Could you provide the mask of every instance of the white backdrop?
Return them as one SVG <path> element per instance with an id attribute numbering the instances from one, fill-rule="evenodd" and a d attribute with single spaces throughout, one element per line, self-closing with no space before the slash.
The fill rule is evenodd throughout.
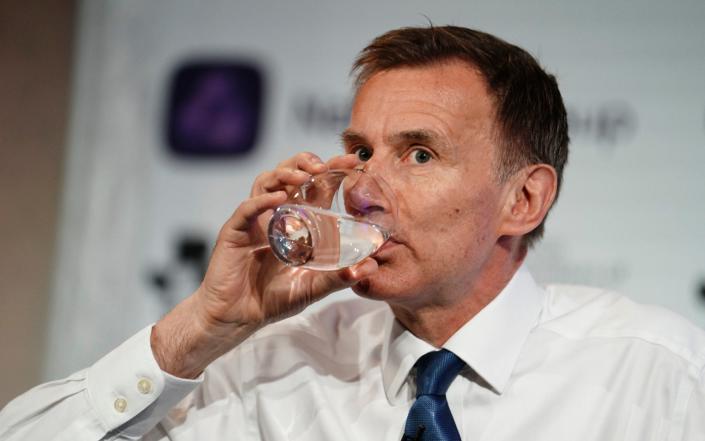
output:
<path id="1" fill-rule="evenodd" d="M 530 258 L 530 265 L 539 281 L 590 284 L 616 289 L 640 301 L 666 305 L 705 327 L 705 302 L 699 292 L 705 281 L 705 46 L 705 1 L 630 1 L 478 3 L 470 1 L 328 2 L 308 0 L 280 1 L 90 0 L 82 2 L 75 74 L 73 112 L 59 249 L 57 257 L 46 378 L 61 376 L 87 365 L 135 331 L 156 319 L 195 286 L 194 268 L 176 262 L 175 249 L 178 238 L 186 235 L 211 241 L 228 215 L 248 193 L 250 183 L 257 174 L 298 151 L 311 150 L 325 158 L 339 152 L 337 135 L 344 126 L 350 98 L 349 67 L 357 52 L 377 35 L 398 26 L 434 24 L 457 24 L 487 31 L 530 50 L 558 78 L 571 117 L 572 150 L 561 199 L 548 221 L 546 238 Z M 164 144 L 163 128 L 168 79 L 183 60 L 215 57 L 255 61 L 266 72 L 263 129 L 254 153 L 238 160 L 188 161 L 171 157 Z M 170 276 L 171 287 L 162 291 L 150 281 L 158 271 Z"/>

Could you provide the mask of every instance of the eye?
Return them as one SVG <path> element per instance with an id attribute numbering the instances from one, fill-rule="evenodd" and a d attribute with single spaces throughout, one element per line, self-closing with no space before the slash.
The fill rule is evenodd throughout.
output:
<path id="1" fill-rule="evenodd" d="M 422 164 L 427 162 L 431 160 L 432 159 L 432 155 L 427 151 L 422 149 L 417 148 L 412 151 L 411 157 L 412 161 L 418 164 Z"/>
<path id="2" fill-rule="evenodd" d="M 354 148 L 352 153 L 353 153 L 357 156 L 360 161 L 365 162 L 369 160 L 372 157 L 373 153 L 372 149 L 368 147 L 364 146 Z"/>

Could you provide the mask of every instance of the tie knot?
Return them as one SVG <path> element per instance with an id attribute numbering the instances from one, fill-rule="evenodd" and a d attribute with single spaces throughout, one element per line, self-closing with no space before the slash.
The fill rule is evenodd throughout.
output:
<path id="1" fill-rule="evenodd" d="M 453 353 L 442 348 L 441 350 L 427 353 L 420 358 L 416 364 L 416 382 L 417 390 L 416 394 L 417 398 L 422 395 L 445 395 L 448 388 L 465 364 L 462 360 Z"/>

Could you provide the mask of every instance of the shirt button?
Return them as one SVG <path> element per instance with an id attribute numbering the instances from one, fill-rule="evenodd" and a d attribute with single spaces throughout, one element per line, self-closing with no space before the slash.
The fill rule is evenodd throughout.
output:
<path id="1" fill-rule="evenodd" d="M 137 384 L 138 391 L 143 394 L 149 394 L 152 390 L 152 384 L 150 380 L 143 378 L 142 377 Z"/>
<path id="2" fill-rule="evenodd" d="M 114 401 L 114 408 L 118 413 L 122 413 L 126 411 L 127 405 L 127 401 L 123 398 L 119 398 Z"/>

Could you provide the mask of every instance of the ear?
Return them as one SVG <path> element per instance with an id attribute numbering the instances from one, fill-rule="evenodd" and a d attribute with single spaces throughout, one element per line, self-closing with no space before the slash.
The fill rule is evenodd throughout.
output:
<path id="1" fill-rule="evenodd" d="M 538 227 L 547 214 L 555 199 L 557 191 L 557 175 L 554 168 L 546 164 L 532 164 L 519 171 L 508 183 L 508 190 L 502 210 L 502 221 L 499 227 L 498 236 L 523 236 Z"/>

